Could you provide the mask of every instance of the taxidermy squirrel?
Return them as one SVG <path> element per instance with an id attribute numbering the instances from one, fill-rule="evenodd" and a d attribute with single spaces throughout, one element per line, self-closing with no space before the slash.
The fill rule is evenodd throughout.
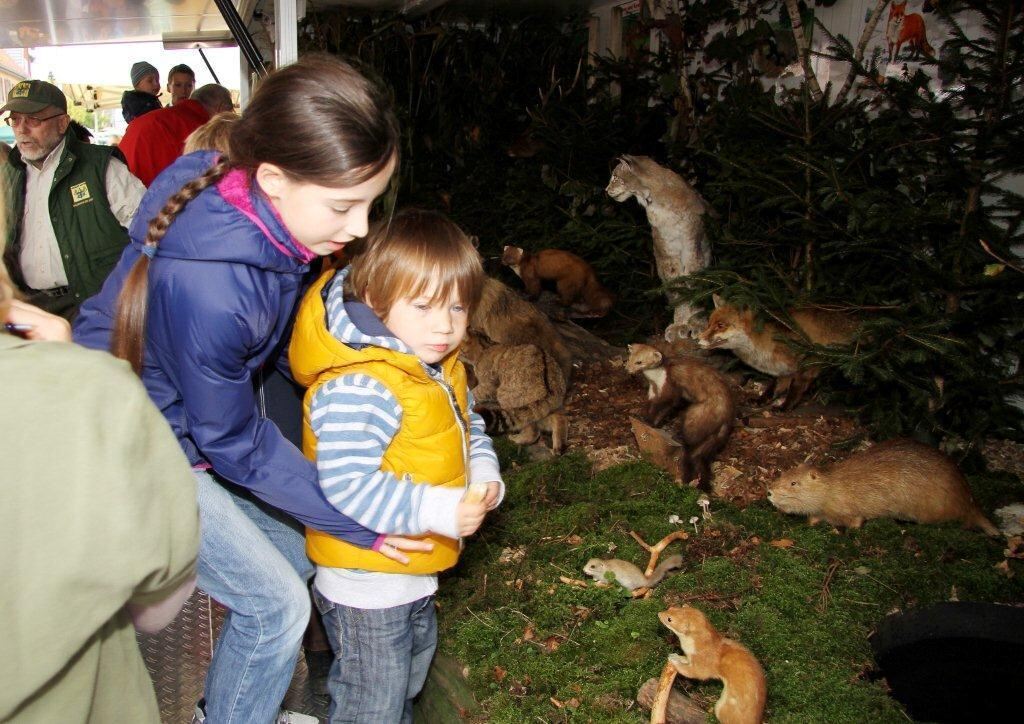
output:
<path id="1" fill-rule="evenodd" d="M 695 359 L 687 358 L 666 362 L 658 350 L 647 344 L 630 344 L 625 369 L 630 375 L 642 371 L 648 382 L 648 399 L 644 419 L 653 426 L 659 426 L 672 412 L 688 402 L 682 421 L 683 455 L 683 480 L 690 481 L 695 475 L 703 486 L 709 486 L 711 482 L 710 463 L 714 456 L 726 443 L 734 425 L 736 410 L 730 387 L 725 377 L 712 367 Z"/>
<path id="2" fill-rule="evenodd" d="M 623 155 L 613 171 L 605 192 L 619 203 L 633 197 L 645 209 L 652 231 L 654 257 L 658 276 L 665 285 L 679 277 L 695 273 L 707 267 L 712 256 L 704 225 L 704 216 L 712 211 L 699 193 L 676 173 L 647 157 Z M 674 310 L 672 323 L 665 329 L 664 338 L 669 342 L 690 337 L 698 331 L 702 322 L 690 318 L 697 314 L 699 320 L 703 315 L 700 309 L 687 303 L 681 303 Z"/>
<path id="3" fill-rule="evenodd" d="M 588 317 L 604 317 L 614 304 L 614 295 L 599 282 L 593 269 L 589 263 L 577 255 L 560 249 L 544 249 L 532 253 L 515 246 L 504 246 L 501 262 L 508 266 L 522 279 L 528 296 L 535 300 L 540 294 L 542 281 L 554 281 L 560 303 L 575 310 L 573 316 Z"/>
<path id="4" fill-rule="evenodd" d="M 767 690 L 763 669 L 751 652 L 741 644 L 720 634 L 700 610 L 689 606 L 671 607 L 658 614 L 660 621 L 677 636 L 684 655 L 671 654 L 668 659 L 680 675 L 697 680 L 720 679 L 725 686 L 714 708 L 715 715 L 722 724 L 758 724 L 763 721 Z"/>
<path id="5" fill-rule="evenodd" d="M 752 311 L 725 303 L 718 295 L 713 295 L 714 309 L 706 327 L 698 336 L 698 346 L 707 349 L 729 348 L 747 365 L 776 379 L 773 390 L 777 398 L 775 405 L 787 409 L 794 407 L 802 398 L 819 371 L 816 367 L 801 367 L 802 357 L 783 340 L 799 340 L 800 335 L 774 322 L 766 321 L 759 328 Z M 809 342 L 820 345 L 845 345 L 852 342 L 860 321 L 848 314 L 817 309 L 789 309 L 789 315 Z"/>
<path id="6" fill-rule="evenodd" d="M 648 578 L 641 569 L 631 562 L 619 559 L 604 559 L 592 558 L 585 564 L 584 572 L 598 582 L 606 580 L 606 573 L 612 573 L 616 582 L 624 588 L 631 591 L 641 588 L 652 588 L 661 582 L 670 570 L 682 568 L 683 559 L 681 555 L 675 554 L 667 558 L 658 565 Z"/>
<path id="7" fill-rule="evenodd" d="M 534 344 L 505 344 L 485 345 L 478 335 L 468 334 L 460 347 L 460 358 L 471 367 L 476 382 L 471 388 L 477 411 L 492 411 L 497 419 L 496 432 L 506 432 L 511 441 L 523 445 L 531 444 L 539 438 L 542 431 L 551 433 L 551 450 L 558 455 L 564 451 L 568 430 L 568 422 L 563 410 L 566 390 L 566 380 L 557 362 L 550 354 Z"/>
<path id="8" fill-rule="evenodd" d="M 561 336 L 546 316 L 512 289 L 498 280 L 488 277 L 485 281 L 480 301 L 472 312 L 469 324 L 469 331 L 476 333 L 497 344 L 534 344 L 554 358 L 562 370 L 567 387 L 571 378 L 572 368 L 572 356 Z"/>

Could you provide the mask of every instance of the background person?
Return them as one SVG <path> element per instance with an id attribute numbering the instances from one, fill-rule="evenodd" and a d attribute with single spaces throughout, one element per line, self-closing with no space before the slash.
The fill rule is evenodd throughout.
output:
<path id="1" fill-rule="evenodd" d="M 146 187 L 150 186 L 157 175 L 182 155 L 185 140 L 191 133 L 209 121 L 211 117 L 219 113 L 232 110 L 233 104 L 229 90 L 217 84 L 207 84 L 196 90 L 190 99 L 186 99 L 172 106 L 154 111 L 136 119 L 129 124 L 118 147 L 125 157 L 130 170 Z"/>
<path id="2" fill-rule="evenodd" d="M 132 90 L 124 92 L 121 100 L 122 114 L 126 122 L 131 122 L 134 118 L 161 107 L 159 97 L 161 89 L 158 70 L 152 65 L 145 61 L 139 61 L 132 65 L 130 76 L 133 87 Z"/>
<path id="3" fill-rule="evenodd" d="M 71 130 L 65 95 L 53 84 L 38 80 L 27 80 L 14 85 L 0 113 L 9 112 L 6 122 L 13 128 L 16 143 L 4 168 L 7 184 L 5 191 L 8 219 L 4 260 L 11 277 L 30 303 L 72 320 L 81 302 L 97 292 L 128 242 L 127 228 L 146 189 L 117 157 L 112 147 L 82 143 Z"/>
<path id="4" fill-rule="evenodd" d="M 228 154 L 196 153 L 180 158 L 154 181 L 131 228 L 133 241 L 100 293 L 86 304 L 74 328 L 76 340 L 93 348 L 109 349 L 132 362 L 196 470 L 202 531 L 198 572 L 200 587 L 229 609 L 205 682 L 205 702 L 195 719 L 218 724 L 268 724 L 275 718 L 293 673 L 310 610 L 306 581 L 314 570 L 305 554 L 303 533 L 291 518 L 363 547 L 404 559 L 397 547 L 426 549 L 428 544 L 380 536 L 334 510 L 319 491 L 315 467 L 262 413 L 254 382 L 261 368 L 276 364 L 312 261 L 367 233 L 370 205 L 386 188 L 397 163 L 399 133 L 388 96 L 340 60 L 326 56 L 306 56 L 266 77 L 232 130 Z"/>
<path id="5" fill-rule="evenodd" d="M 189 98 L 192 94 L 195 87 L 195 73 L 187 64 L 178 64 L 171 68 L 168 74 L 167 90 L 171 97 L 171 102 L 167 105 L 171 106 L 176 105 Z"/>

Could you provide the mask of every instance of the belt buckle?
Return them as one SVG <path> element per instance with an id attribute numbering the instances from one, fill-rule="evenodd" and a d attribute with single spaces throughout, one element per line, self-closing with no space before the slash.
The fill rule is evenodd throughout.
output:
<path id="1" fill-rule="evenodd" d="M 57 297 L 63 296 L 69 293 L 70 289 L 66 284 L 65 286 L 57 287 L 45 290 L 41 290 L 45 295 L 52 298 Z"/>

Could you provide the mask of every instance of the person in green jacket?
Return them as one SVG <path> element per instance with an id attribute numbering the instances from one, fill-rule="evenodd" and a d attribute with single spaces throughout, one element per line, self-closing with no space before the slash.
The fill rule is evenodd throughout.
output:
<path id="1" fill-rule="evenodd" d="M 41 80 L 26 80 L 13 86 L 0 113 L 8 113 L 5 121 L 15 132 L 15 145 L 4 168 L 8 219 L 4 260 L 12 279 L 31 303 L 72 320 L 80 304 L 99 290 L 128 241 L 127 228 L 146 189 L 117 156 L 114 148 L 80 142 L 71 131 L 65 95 L 56 86 Z"/>

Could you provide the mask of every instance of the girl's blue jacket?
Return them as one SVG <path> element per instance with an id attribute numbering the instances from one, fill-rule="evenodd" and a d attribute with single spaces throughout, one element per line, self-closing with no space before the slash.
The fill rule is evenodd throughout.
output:
<path id="1" fill-rule="evenodd" d="M 224 197 L 216 185 L 206 188 L 174 218 L 150 265 L 148 314 L 142 379 L 153 401 L 164 414 L 193 466 L 211 466 L 216 473 L 305 524 L 363 547 L 371 547 L 379 536 L 336 511 L 320 492 L 315 466 L 266 418 L 253 380 L 262 366 L 276 364 L 290 332 L 293 314 L 310 269 L 264 195 L 255 186 L 245 194 L 260 225 Z M 213 165 L 217 155 L 206 151 L 182 157 L 160 175 L 146 193 L 129 230 L 131 242 L 98 294 L 85 302 L 74 325 L 75 342 L 97 349 L 109 349 L 117 296 L 140 251 L 149 224 L 172 194 Z"/>

